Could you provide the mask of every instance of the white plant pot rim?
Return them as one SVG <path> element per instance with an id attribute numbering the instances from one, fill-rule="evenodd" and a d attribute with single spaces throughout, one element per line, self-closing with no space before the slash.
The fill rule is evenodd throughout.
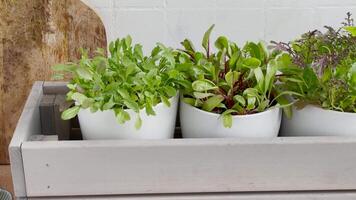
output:
<path id="1" fill-rule="evenodd" d="M 313 109 L 317 109 L 321 111 L 330 113 L 338 115 L 355 115 L 356 113 L 349 112 L 345 112 L 333 110 L 331 110 L 323 108 L 320 106 L 315 105 L 311 104 L 307 104 L 306 106 L 300 109 L 298 109 L 295 105 L 294 107 L 296 111 L 303 111 L 301 110 L 310 108 Z"/>
<path id="2" fill-rule="evenodd" d="M 241 115 L 232 115 L 233 118 L 245 118 L 254 117 L 259 115 L 263 115 L 267 113 L 271 112 L 275 109 L 279 109 L 279 107 L 277 106 L 271 106 L 273 107 L 269 107 L 267 110 L 260 112 L 251 114 Z M 189 104 L 186 103 L 182 100 L 181 99 L 182 103 L 186 104 L 186 105 L 191 107 L 197 111 L 208 115 L 217 116 L 221 116 L 222 114 L 215 113 L 206 111 L 198 108 Z"/>

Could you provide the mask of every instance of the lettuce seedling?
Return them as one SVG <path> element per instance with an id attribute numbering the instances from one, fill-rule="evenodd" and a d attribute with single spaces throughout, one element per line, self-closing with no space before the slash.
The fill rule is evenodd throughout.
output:
<path id="1" fill-rule="evenodd" d="M 289 111 L 291 103 L 284 97 L 291 92 L 285 91 L 280 91 L 276 82 L 278 79 L 277 71 L 279 66 L 283 66 L 285 59 L 283 59 L 283 54 L 270 54 L 263 43 L 247 42 L 242 49 L 235 43 L 222 36 L 218 37 L 214 44 L 218 52 L 213 53 L 211 48 L 210 35 L 214 27 L 213 24 L 204 35 L 202 45 L 204 52 L 196 51 L 192 43 L 189 39 L 185 39 L 182 43 L 184 49 L 179 50 L 177 57 L 177 69 L 185 73 L 186 79 L 190 81 L 190 85 L 185 87 L 183 91 L 183 101 L 204 111 L 216 113 L 222 115 L 223 123 L 224 127 L 232 127 L 232 116 L 237 115 L 246 115 L 265 111 L 273 106 L 279 106 L 284 107 Z"/>
<path id="2" fill-rule="evenodd" d="M 303 34 L 300 39 L 288 43 L 278 42 L 274 42 L 276 51 L 283 52 L 287 52 L 290 56 L 290 64 L 280 69 L 283 74 L 281 78 L 283 89 L 295 92 L 302 95 L 292 97 L 299 101 L 295 104 L 300 108 L 308 104 L 313 104 L 321 107 L 325 109 L 346 112 L 356 112 L 356 28 L 353 23 L 350 12 L 345 20 L 342 24 L 342 27 L 335 29 L 329 26 L 325 26 L 326 30 L 324 33 L 318 30 L 316 30 Z"/>
<path id="3" fill-rule="evenodd" d="M 122 39 L 118 39 L 110 44 L 109 49 L 111 56 L 108 57 L 104 55 L 103 50 L 98 51 L 97 55 L 90 59 L 87 52 L 83 51 L 81 59 L 76 63 L 61 64 L 53 67 L 55 71 L 69 72 L 72 78 L 68 86 L 70 90 L 67 95 L 67 99 L 75 101 L 75 105 L 62 113 L 62 118 L 66 120 L 70 119 L 76 116 L 80 109 L 90 109 L 92 112 L 108 110 L 112 110 L 115 114 L 118 122 L 122 124 L 131 119 L 126 109 L 132 109 L 139 115 L 140 109 L 145 109 L 147 115 L 155 115 L 154 106 L 161 102 L 170 107 L 169 98 L 175 96 L 181 84 L 184 84 L 183 76 L 179 71 L 175 69 L 175 61 L 174 50 L 158 43 L 149 56 L 144 56 L 141 44 L 132 45 L 132 37 L 128 36 Z M 135 127 L 140 129 L 142 121 L 138 115 Z"/>

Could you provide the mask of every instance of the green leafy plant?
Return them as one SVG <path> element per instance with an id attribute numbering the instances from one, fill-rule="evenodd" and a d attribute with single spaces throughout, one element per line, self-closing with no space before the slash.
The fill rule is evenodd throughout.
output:
<path id="1" fill-rule="evenodd" d="M 288 43 L 278 42 L 274 42 L 276 51 L 281 52 L 286 52 L 290 55 L 289 64 L 280 69 L 283 74 L 281 78 L 282 83 L 284 89 L 296 92 L 300 96 L 293 96 L 293 98 L 299 101 L 295 104 L 300 108 L 308 104 L 313 104 L 321 107 L 325 109 L 346 112 L 356 112 L 356 28 L 353 24 L 353 20 L 349 12 L 343 24 L 338 30 L 325 25 L 326 31 L 323 33 L 317 30 L 303 34 L 300 39 Z"/>
<path id="2" fill-rule="evenodd" d="M 262 42 L 259 43 L 247 42 L 243 48 L 239 48 L 237 44 L 228 40 L 225 36 L 219 36 L 215 42 L 216 53 L 211 52 L 210 35 L 214 27 L 214 25 L 208 29 L 203 38 L 202 45 L 206 52 L 196 51 L 191 41 L 187 38 L 181 43 L 184 47 L 177 56 L 177 68 L 184 73 L 191 84 L 185 87 L 183 93 L 184 97 L 182 101 L 205 111 L 221 114 L 224 126 L 232 127 L 232 115 L 244 115 L 262 112 L 273 106 L 278 106 L 285 107 L 288 112 L 291 103 L 284 97 L 291 92 L 285 91 L 280 91 L 276 82 L 278 78 L 277 72 L 279 67 L 284 64 L 283 54 L 271 54 Z"/>
<path id="3" fill-rule="evenodd" d="M 120 40 L 119 39 L 109 45 L 110 57 L 104 55 L 103 50 L 99 50 L 94 58 L 89 58 L 87 52 L 83 51 L 80 61 L 76 63 L 61 64 L 53 67 L 55 71 L 69 72 L 73 77 L 68 85 L 70 90 L 67 95 L 68 100 L 75 100 L 75 105 L 62 113 L 62 118 L 66 120 L 75 117 L 80 109 L 88 109 L 92 112 L 108 110 L 112 110 L 115 114 L 118 122 L 122 124 L 131 119 L 126 109 L 131 109 L 137 113 L 138 117 L 135 126 L 137 129 L 141 127 L 142 121 L 139 115 L 140 110 L 145 109 L 147 115 L 155 115 L 154 106 L 161 102 L 170 107 L 169 99 L 177 94 L 177 90 L 184 82 L 182 74 L 175 68 L 175 58 L 173 49 L 168 48 L 161 44 L 157 44 L 149 56 L 144 56 L 141 44 L 132 45 L 132 37 L 128 36 Z"/>

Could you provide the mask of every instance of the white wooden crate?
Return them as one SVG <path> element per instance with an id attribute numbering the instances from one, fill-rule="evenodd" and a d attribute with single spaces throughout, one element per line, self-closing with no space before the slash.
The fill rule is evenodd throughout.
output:
<path id="1" fill-rule="evenodd" d="M 32 141 L 40 132 L 40 122 L 38 105 L 43 93 L 43 82 L 36 82 L 28 99 L 18 124 L 9 148 L 16 198 L 45 199 L 89 199 L 162 199 L 194 200 L 199 199 L 213 200 L 222 199 L 251 200 L 318 199 L 322 200 L 336 199 L 341 200 L 356 199 L 356 137 L 312 137 L 260 139 L 179 139 L 148 141 L 120 140 L 114 141 L 48 141 L 48 137 L 37 137 L 39 141 Z M 51 83 L 44 88 L 50 87 L 58 89 L 57 92 L 63 92 L 64 83 L 55 84 Z"/>

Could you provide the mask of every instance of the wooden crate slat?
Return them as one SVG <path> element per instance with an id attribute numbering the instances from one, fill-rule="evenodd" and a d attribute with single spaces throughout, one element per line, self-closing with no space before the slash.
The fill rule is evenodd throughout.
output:
<path id="1" fill-rule="evenodd" d="M 289 192 L 267 193 L 232 193 L 210 194 L 183 194 L 161 195 L 140 195 L 118 196 L 110 196 L 74 197 L 52 198 L 47 197 L 43 198 L 28 198 L 31 200 L 49 200 L 53 199 L 58 200 L 112 200 L 174 200 L 352 200 L 356 199 L 356 191 L 335 192 L 331 191 L 332 192 Z"/>
<path id="2" fill-rule="evenodd" d="M 64 95 L 56 95 L 54 102 L 54 126 L 55 132 L 58 136 L 58 139 L 61 140 L 69 140 L 70 138 L 71 125 L 71 121 L 69 120 L 62 120 L 61 117 L 61 113 L 66 109 L 70 107 L 73 103 L 66 100 L 66 96 Z"/>
<path id="3" fill-rule="evenodd" d="M 48 95 L 66 94 L 69 90 L 66 86 L 69 83 L 67 82 L 59 82 L 45 81 L 43 84 L 43 94 Z"/>
<path id="4" fill-rule="evenodd" d="M 40 134 L 41 130 L 40 114 L 38 109 L 42 95 L 42 88 L 43 82 L 37 81 L 39 82 L 35 82 L 33 86 L 29 96 L 23 109 L 23 111 L 19 119 L 18 124 L 14 132 L 13 137 L 9 146 L 9 151 L 11 166 L 12 179 L 14 183 L 14 192 L 17 197 L 26 197 L 27 193 L 26 192 L 25 179 L 23 165 L 22 153 L 21 146 L 31 135 Z"/>
<path id="5" fill-rule="evenodd" d="M 130 140 L 114 141 L 73 141 L 51 142 L 25 142 L 22 147 L 27 190 L 29 196 L 93 195 L 106 194 L 190 193 L 203 192 L 235 192 L 258 191 L 289 191 L 322 190 L 348 190 L 356 188 L 356 154 L 351 153 L 356 149 L 356 138 L 336 137 L 306 138 L 277 138 L 269 140 L 243 139 L 179 139 L 152 141 L 134 141 Z"/>
<path id="6" fill-rule="evenodd" d="M 56 95 L 43 95 L 39 106 L 41 122 L 41 126 L 42 134 L 45 135 L 53 135 L 56 133 L 55 130 L 55 122 L 54 103 Z"/>

